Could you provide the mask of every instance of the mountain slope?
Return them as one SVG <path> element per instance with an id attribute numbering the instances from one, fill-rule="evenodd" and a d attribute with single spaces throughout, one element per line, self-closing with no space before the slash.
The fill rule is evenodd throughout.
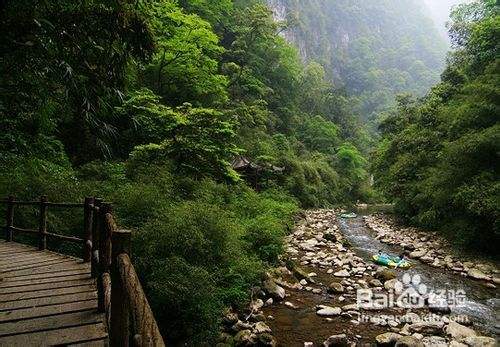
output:
<path id="1" fill-rule="evenodd" d="M 345 88 L 347 92 L 357 103 L 357 110 L 365 120 L 372 120 L 393 101 L 394 93 L 411 92 L 422 95 L 436 82 L 443 67 L 446 45 L 433 24 L 421 2 L 414 0 L 370 0 L 353 2 L 348 0 L 313 0 L 305 2 L 297 0 L 268 0 L 268 5 L 272 10 L 276 20 L 287 21 L 288 27 L 282 33 L 287 39 L 297 45 L 303 59 L 317 61 L 324 66 L 330 79 L 338 87 Z"/>

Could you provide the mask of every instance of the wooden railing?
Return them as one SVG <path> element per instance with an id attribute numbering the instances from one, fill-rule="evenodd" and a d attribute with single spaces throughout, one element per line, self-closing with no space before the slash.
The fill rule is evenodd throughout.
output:
<path id="1" fill-rule="evenodd" d="M 5 200 L 0 200 L 0 203 L 7 204 L 6 215 L 5 239 L 9 242 L 14 240 L 14 232 L 35 234 L 38 238 L 38 247 L 41 251 L 47 248 L 47 238 L 53 238 L 65 241 L 83 244 L 83 262 L 91 262 L 91 276 L 97 280 L 98 300 L 98 310 L 104 314 L 111 346 L 165 346 L 156 322 L 133 265 L 130 258 L 130 251 L 131 235 L 130 231 L 118 229 L 113 213 L 112 205 L 97 198 L 85 198 L 84 203 L 54 203 L 48 202 L 46 197 L 42 196 L 39 201 L 16 201 L 12 195 Z M 47 231 L 47 209 L 52 207 L 63 208 L 83 208 L 84 238 L 56 234 Z M 20 205 L 39 206 L 39 222 L 38 229 L 24 229 L 13 226 L 15 207 Z"/>

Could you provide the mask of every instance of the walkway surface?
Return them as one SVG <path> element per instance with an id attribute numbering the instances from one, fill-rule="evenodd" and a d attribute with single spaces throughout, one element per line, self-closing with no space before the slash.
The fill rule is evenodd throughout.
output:
<path id="1" fill-rule="evenodd" d="M 97 292 L 95 282 L 91 277 L 89 263 L 84 263 L 79 259 L 48 251 L 39 251 L 35 248 L 12 242 L 0 241 L 0 346 L 51 346 L 56 345 L 107 346 L 107 335 L 104 324 L 104 316 L 97 311 Z"/>

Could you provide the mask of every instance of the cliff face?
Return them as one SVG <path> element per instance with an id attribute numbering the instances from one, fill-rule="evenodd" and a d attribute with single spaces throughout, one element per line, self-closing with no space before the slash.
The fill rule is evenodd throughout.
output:
<path id="1" fill-rule="evenodd" d="M 296 46 L 305 62 L 313 60 L 323 65 L 328 76 L 337 87 L 345 88 L 348 94 L 357 98 L 358 111 L 367 119 L 373 118 L 375 114 L 385 109 L 391 102 L 395 94 L 405 92 L 424 94 L 438 79 L 443 66 L 447 45 L 428 16 L 422 1 L 414 0 L 266 0 L 277 21 L 287 21 L 290 27 L 281 34 Z"/>

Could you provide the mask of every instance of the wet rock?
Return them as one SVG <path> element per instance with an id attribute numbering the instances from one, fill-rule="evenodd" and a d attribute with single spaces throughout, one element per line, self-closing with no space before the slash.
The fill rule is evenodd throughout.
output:
<path id="1" fill-rule="evenodd" d="M 385 282 L 385 281 L 393 279 L 397 277 L 396 272 L 393 270 L 383 267 L 379 267 L 376 271 L 374 275 L 374 277 L 380 280 Z"/>
<path id="2" fill-rule="evenodd" d="M 285 290 L 274 282 L 272 279 L 269 279 L 263 282 L 263 288 L 266 293 L 272 297 L 277 300 L 283 300 L 285 297 Z"/>
<path id="3" fill-rule="evenodd" d="M 376 340 L 377 346 L 386 347 L 395 346 L 396 342 L 402 337 L 400 334 L 388 332 L 376 336 Z"/>
<path id="4" fill-rule="evenodd" d="M 314 343 L 312 342 L 304 342 L 304 347 L 313 347 L 314 345 Z"/>
<path id="5" fill-rule="evenodd" d="M 273 304 L 274 302 L 273 298 L 270 298 L 266 300 L 265 305 L 265 306 L 269 306 Z"/>
<path id="6" fill-rule="evenodd" d="M 414 333 L 429 334 L 429 335 L 440 334 L 443 332 L 443 328 L 444 324 L 443 322 L 418 322 L 410 325 L 409 328 L 410 332 Z"/>
<path id="7" fill-rule="evenodd" d="M 254 328 L 254 333 L 258 334 L 269 333 L 271 332 L 271 329 L 266 323 L 262 322 L 257 322 Z"/>
<path id="8" fill-rule="evenodd" d="M 350 275 L 348 271 L 344 269 L 341 270 L 336 272 L 333 275 L 337 277 L 349 277 Z"/>
<path id="9" fill-rule="evenodd" d="M 294 304 L 288 301 L 287 301 L 283 303 L 285 304 L 284 305 L 292 309 L 296 309 L 299 307 Z"/>
<path id="10" fill-rule="evenodd" d="M 307 285 L 308 283 L 306 279 L 301 279 L 299 283 L 303 286 Z"/>
<path id="11" fill-rule="evenodd" d="M 462 325 L 453 321 L 451 321 L 444 329 L 446 334 L 454 339 L 459 340 L 461 340 L 471 336 L 476 336 L 476 332 L 472 329 Z"/>
<path id="12" fill-rule="evenodd" d="M 251 332 L 253 331 L 246 329 L 248 330 L 242 330 L 238 332 L 234 338 L 234 342 L 235 346 L 242 347 L 253 346 L 256 342 L 256 335 Z"/>
<path id="13" fill-rule="evenodd" d="M 315 294 L 321 294 L 322 292 L 323 291 L 319 288 L 316 288 L 311 291 Z"/>
<path id="14" fill-rule="evenodd" d="M 398 347 L 424 347 L 424 345 L 421 341 L 416 338 L 412 336 L 404 336 L 400 338 L 399 338 L 396 343 L 395 346 Z"/>
<path id="15" fill-rule="evenodd" d="M 331 282 L 333 283 L 330 283 L 327 291 L 330 293 L 339 294 L 344 292 L 344 288 L 341 283 L 335 282 Z"/>
<path id="16" fill-rule="evenodd" d="M 323 346 L 326 347 L 346 347 L 349 345 L 346 334 L 340 334 L 336 335 L 333 335 L 323 342 Z"/>
<path id="17" fill-rule="evenodd" d="M 494 338 L 482 336 L 470 336 L 466 338 L 462 341 L 468 346 L 473 347 L 495 347 L 496 345 L 496 341 Z"/>
<path id="18" fill-rule="evenodd" d="M 342 310 L 340 307 L 333 307 L 321 305 L 319 305 L 318 308 L 319 308 L 316 313 L 318 314 L 316 315 L 328 317 L 331 316 L 336 316 L 341 314 Z"/>

